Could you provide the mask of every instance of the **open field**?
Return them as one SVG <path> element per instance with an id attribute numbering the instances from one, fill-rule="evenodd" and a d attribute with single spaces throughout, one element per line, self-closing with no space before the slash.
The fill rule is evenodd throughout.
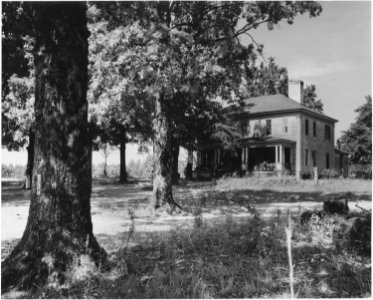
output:
<path id="1" fill-rule="evenodd" d="M 288 212 L 292 212 L 293 222 L 293 238 L 292 242 L 294 269 L 294 286 L 296 297 L 368 297 L 371 289 L 371 260 L 369 256 L 360 254 L 346 245 L 343 237 L 334 235 L 346 221 L 343 217 L 330 216 L 302 225 L 298 216 L 307 209 L 320 210 L 324 199 L 347 198 L 352 214 L 363 212 L 356 206 L 371 209 L 371 181 L 348 180 L 320 180 L 318 186 L 310 181 L 297 182 L 291 178 L 251 178 L 233 179 L 229 178 L 215 182 L 183 182 L 174 189 L 175 200 L 185 209 L 184 213 L 173 216 L 155 214 L 147 209 L 148 198 L 151 194 L 151 184 L 145 180 L 120 186 L 109 180 L 94 180 L 92 195 L 92 216 L 94 232 L 99 242 L 109 254 L 113 266 L 110 271 L 91 274 L 81 282 L 76 282 L 71 288 L 56 290 L 51 288 L 37 289 L 30 294 L 2 295 L 7 297 L 139 298 L 168 298 L 289 297 L 289 272 L 285 239 L 285 228 L 288 221 Z M 29 200 L 29 193 L 12 184 L 5 184 L 2 188 L 2 259 L 8 254 L 21 236 L 27 220 Z"/>

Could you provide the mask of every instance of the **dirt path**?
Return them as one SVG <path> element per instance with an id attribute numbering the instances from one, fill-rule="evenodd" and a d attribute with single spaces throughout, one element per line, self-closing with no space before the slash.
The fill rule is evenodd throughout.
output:
<path id="1" fill-rule="evenodd" d="M 231 193 L 227 192 L 211 193 L 208 185 L 180 186 L 174 189 L 175 199 L 184 207 L 188 208 L 190 212 L 175 216 L 158 216 L 150 215 L 147 209 L 148 198 L 151 194 L 151 186 L 149 182 L 142 182 L 137 184 L 119 185 L 94 182 L 91 200 L 91 209 L 94 234 L 115 235 L 128 231 L 131 224 L 130 210 L 133 211 L 136 232 L 152 232 L 167 231 L 173 228 L 192 226 L 194 221 L 193 211 L 196 206 L 196 199 L 206 197 L 206 202 L 203 209 L 203 220 L 210 222 L 224 222 L 227 215 L 240 221 L 252 216 L 249 212 L 248 204 L 256 209 L 264 217 L 284 213 L 289 210 L 296 213 L 306 209 L 322 209 L 322 201 L 312 194 L 305 196 L 297 194 L 288 194 L 273 192 L 258 191 L 252 192 L 244 191 Z M 18 187 L 11 186 L 2 188 L 2 224 L 1 240 L 19 239 L 22 235 L 27 221 L 29 205 L 29 193 Z M 371 201 L 358 199 L 349 202 L 350 210 L 357 210 L 356 203 L 365 208 L 371 209 Z"/>

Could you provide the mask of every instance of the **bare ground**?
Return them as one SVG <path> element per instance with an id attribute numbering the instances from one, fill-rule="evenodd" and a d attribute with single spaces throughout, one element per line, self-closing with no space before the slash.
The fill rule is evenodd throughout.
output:
<path id="1" fill-rule="evenodd" d="M 116 184 L 114 179 L 93 180 L 93 187 L 91 199 L 91 210 L 94 234 L 98 236 L 103 235 L 116 235 L 128 231 L 131 224 L 130 212 L 133 212 L 137 232 L 161 232 L 180 227 L 187 227 L 192 226 L 194 218 L 193 214 L 202 203 L 203 219 L 219 223 L 227 215 L 237 220 L 250 218 L 250 208 L 254 207 L 263 217 L 269 217 L 288 210 L 299 213 L 304 210 L 322 209 L 322 201 L 329 198 L 348 198 L 350 210 L 360 210 L 356 205 L 371 210 L 371 192 L 366 187 L 367 183 L 357 185 L 345 182 L 341 184 L 334 180 L 334 186 L 343 187 L 340 193 L 336 192 L 336 188 L 331 188 L 332 184 L 322 181 L 317 186 L 311 182 L 301 183 L 305 186 L 300 189 L 298 184 L 294 187 L 292 183 L 280 184 L 278 180 L 273 184 L 266 184 L 265 179 L 260 181 L 265 183 L 266 189 L 256 190 L 255 179 L 245 179 L 246 182 L 240 179 L 227 180 L 220 182 L 216 185 L 209 182 L 200 182 L 182 183 L 174 188 L 174 196 L 176 200 L 185 209 L 184 213 L 175 216 L 161 215 L 155 215 L 148 210 L 148 200 L 151 194 L 152 188 L 150 181 L 137 181 L 123 185 Z M 28 217 L 29 199 L 29 191 L 23 190 L 19 184 L 9 184 L 2 187 L 2 225 L 1 240 L 3 241 L 21 238 Z M 349 185 L 352 188 L 346 193 Z M 249 186 L 253 181 L 255 186 Z"/>

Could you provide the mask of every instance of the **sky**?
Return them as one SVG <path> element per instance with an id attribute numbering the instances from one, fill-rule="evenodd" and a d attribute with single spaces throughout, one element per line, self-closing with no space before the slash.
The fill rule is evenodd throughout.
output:
<path id="1" fill-rule="evenodd" d="M 365 95 L 371 95 L 372 74 L 371 69 L 372 65 L 371 58 L 371 1 L 320 1 L 323 10 L 319 17 L 314 18 L 304 15 L 296 17 L 292 26 L 283 21 L 270 32 L 265 25 L 250 33 L 257 42 L 264 45 L 264 58 L 274 57 L 278 65 L 288 69 L 289 78 L 303 80 L 305 85 L 315 84 L 317 94 L 324 104 L 324 113 L 338 120 L 335 129 L 335 135 L 336 139 L 340 137 L 342 131 L 347 130 L 356 117 L 355 109 L 365 103 Z"/>
<path id="2" fill-rule="evenodd" d="M 319 17 L 311 18 L 307 15 L 297 16 L 292 26 L 283 21 L 270 31 L 263 25 L 250 33 L 258 43 L 264 44 L 264 57 L 274 57 L 278 65 L 287 68 L 290 78 L 304 81 L 305 85 L 315 84 L 317 94 L 324 104 L 324 113 L 340 121 L 335 126 L 335 135 L 336 139 L 340 137 L 342 131 L 347 130 L 356 117 L 354 110 L 365 102 L 365 95 L 371 95 L 372 74 L 371 69 L 371 1 L 320 1 L 323 11 Z M 25 165 L 27 161 L 27 152 L 9 152 L 2 148 L 2 162 Z M 127 161 L 146 158 L 146 154 L 137 154 L 137 145 L 129 144 L 126 151 Z M 111 153 L 108 159 L 108 164 L 119 164 L 119 151 L 117 150 Z M 103 156 L 97 152 L 93 152 L 93 164 L 103 162 Z M 186 155 L 183 151 L 181 155 Z"/>

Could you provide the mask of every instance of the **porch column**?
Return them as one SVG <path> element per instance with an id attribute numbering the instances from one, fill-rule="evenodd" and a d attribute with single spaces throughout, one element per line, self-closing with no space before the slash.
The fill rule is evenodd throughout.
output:
<path id="1" fill-rule="evenodd" d="M 279 147 L 280 152 L 279 150 L 279 156 L 280 170 L 283 171 L 284 171 L 284 147 L 285 146 L 281 145 Z"/>
<path id="2" fill-rule="evenodd" d="M 282 164 L 283 162 L 283 153 L 284 153 L 283 149 L 283 145 L 280 145 L 279 148 L 279 163 Z"/>
<path id="3" fill-rule="evenodd" d="M 246 170 L 248 171 L 249 170 L 248 166 L 249 162 L 249 147 L 246 147 Z"/>
<path id="4" fill-rule="evenodd" d="M 275 163 L 277 164 L 279 162 L 278 147 L 279 146 L 275 145 Z"/>

